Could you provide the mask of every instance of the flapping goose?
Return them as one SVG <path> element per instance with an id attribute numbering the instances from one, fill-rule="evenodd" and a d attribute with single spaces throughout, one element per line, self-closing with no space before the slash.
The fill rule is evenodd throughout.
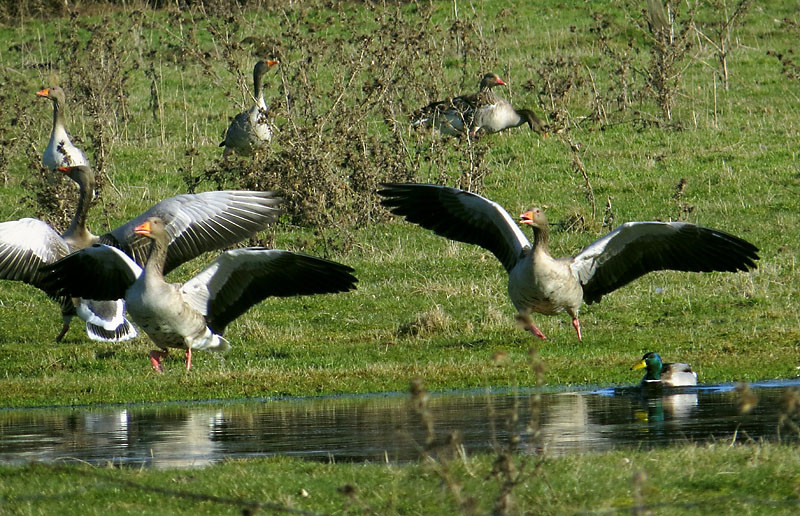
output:
<path id="1" fill-rule="evenodd" d="M 522 214 L 520 223 L 532 227 L 534 240 L 532 245 L 508 213 L 499 204 L 475 194 L 444 186 L 421 184 L 387 184 L 377 193 L 386 198 L 381 201 L 391 212 L 447 238 L 480 246 L 490 251 L 501 261 L 509 275 L 508 293 L 518 313 L 516 319 L 524 328 L 540 338 L 546 338 L 529 317 L 532 312 L 550 315 L 565 311 L 570 315 L 580 341 L 582 337 L 578 315 L 581 302 L 593 303 L 600 301 L 603 296 L 652 271 L 669 270 L 698 272 L 719 271 L 745 271 L 754 267 L 758 249 L 744 240 L 719 230 L 683 222 L 631 222 L 624 224 L 588 246 L 575 256 L 554 259 L 549 252 L 549 228 L 543 209 L 535 208 Z"/>
<path id="2" fill-rule="evenodd" d="M 682 363 L 663 363 L 659 354 L 654 352 L 648 352 L 642 357 L 641 361 L 630 368 L 633 370 L 646 369 L 646 373 L 641 382 L 642 387 L 659 386 L 668 386 L 672 387 L 697 385 L 697 374 L 693 372 L 688 364 Z"/>
<path id="3" fill-rule="evenodd" d="M 273 192 L 241 191 L 221 191 L 179 195 L 159 202 L 137 218 L 101 236 L 91 234 L 86 225 L 86 217 L 94 187 L 94 175 L 90 167 L 67 167 L 63 171 L 79 184 L 81 191 L 77 210 L 69 229 L 61 236 L 45 223 L 36 219 L 23 219 L 0 224 L 0 278 L 23 281 L 51 293 L 42 286 L 41 268 L 73 252 L 99 242 L 121 248 L 143 266 L 149 249 L 149 240 L 135 234 L 134 228 L 149 217 L 158 216 L 166 222 L 170 240 L 165 268 L 167 272 L 205 252 L 229 246 L 261 230 L 278 215 L 280 199 L 275 197 Z M 77 309 L 79 316 L 86 321 L 90 337 L 106 340 L 122 340 L 136 335 L 135 329 L 122 317 L 122 302 L 89 302 L 84 299 Z M 64 326 L 58 340 L 63 337 L 76 310 L 69 298 L 61 298 Z M 89 316 L 93 311 L 102 323 Z"/>
<path id="4" fill-rule="evenodd" d="M 53 262 L 75 251 L 91 245 L 98 238 L 89 232 L 86 226 L 86 219 L 95 185 L 95 175 L 88 166 L 57 168 L 79 185 L 80 192 L 77 209 L 67 230 L 60 235 L 46 223 L 38 219 L 28 218 L 0 223 L 0 279 L 18 280 L 42 289 L 40 267 Z M 61 341 L 68 331 L 72 318 L 77 315 L 86 322 L 86 332 L 92 340 L 121 341 L 136 337 L 137 331 L 124 317 L 124 304 L 120 301 L 75 300 L 65 297 L 57 297 L 62 313 L 62 330 L 56 338 L 57 342 Z"/>
<path id="5" fill-rule="evenodd" d="M 447 135 L 461 135 L 469 130 L 471 135 L 475 135 L 480 129 L 490 134 L 527 123 L 531 129 L 540 134 L 547 134 L 547 125 L 530 110 L 524 109 L 516 110 L 508 101 L 492 92 L 493 87 L 507 84 L 494 73 L 486 73 L 480 83 L 478 92 L 432 103 L 422 108 L 414 124 L 432 126 Z"/>
<path id="6" fill-rule="evenodd" d="M 161 363 L 169 348 L 186 349 L 186 370 L 190 369 L 192 349 L 226 351 L 230 345 L 222 336 L 227 325 L 260 301 L 271 296 L 282 297 L 350 291 L 358 280 L 352 275 L 352 268 L 330 261 L 290 251 L 259 248 L 236 249 L 222 254 L 209 266 L 183 285 L 165 283 L 164 272 L 168 259 L 169 234 L 163 220 L 158 217 L 150 217 L 134 228 L 136 233 L 150 239 L 149 257 L 143 270 L 124 253 L 114 247 L 97 245 L 71 255 L 47 267 L 45 284 L 59 293 L 102 299 L 113 299 L 124 296 L 130 317 L 161 349 L 150 352 L 151 363 L 158 373 L 162 371 Z M 98 277 L 96 281 L 85 281 L 92 276 Z"/>
<path id="7" fill-rule="evenodd" d="M 59 167 L 82 166 L 88 166 L 89 162 L 84 153 L 72 143 L 66 129 L 64 113 L 65 105 L 65 95 L 62 88 L 56 86 L 40 90 L 36 94 L 51 100 L 53 104 L 53 126 L 49 142 L 42 158 L 42 164 L 51 171 Z"/>
<path id="8" fill-rule="evenodd" d="M 253 154 L 258 149 L 262 148 L 271 140 L 272 134 L 267 118 L 268 107 L 263 97 L 263 77 L 270 68 L 279 63 L 275 60 L 261 60 L 256 63 L 253 73 L 255 104 L 248 110 L 237 115 L 231 123 L 226 133 L 225 139 L 220 143 L 219 147 L 225 147 L 223 156 L 227 157 L 234 152 L 240 155 L 248 156 Z"/>

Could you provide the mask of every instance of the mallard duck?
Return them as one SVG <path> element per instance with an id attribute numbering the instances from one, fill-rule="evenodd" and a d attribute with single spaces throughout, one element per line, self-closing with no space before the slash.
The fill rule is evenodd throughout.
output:
<path id="1" fill-rule="evenodd" d="M 649 352 L 644 355 L 640 361 L 631 367 L 632 370 L 646 369 L 646 373 L 641 382 L 641 386 L 654 386 L 659 385 L 672 387 L 697 385 L 697 374 L 693 372 L 688 364 L 682 363 L 663 363 L 659 354 L 655 352 Z"/>
<path id="2" fill-rule="evenodd" d="M 59 167 L 88 166 L 89 162 L 85 154 L 71 142 L 70 138 L 65 126 L 64 110 L 66 101 L 65 94 L 62 88 L 55 86 L 40 90 L 36 94 L 41 97 L 50 99 L 53 104 L 53 126 L 49 142 L 42 158 L 42 164 L 51 171 Z"/>
<path id="3" fill-rule="evenodd" d="M 540 134 L 547 134 L 547 126 L 535 113 L 527 109 L 516 110 L 508 101 L 497 95 L 492 91 L 494 87 L 506 84 L 496 73 L 486 73 L 480 82 L 478 92 L 431 103 L 420 110 L 413 125 L 425 125 L 434 127 L 444 134 L 453 135 L 462 135 L 468 131 L 474 136 L 480 130 L 490 134 L 527 123 L 531 129 Z"/>
<path id="4" fill-rule="evenodd" d="M 124 298 L 131 318 L 161 349 L 149 352 L 152 367 L 162 373 L 162 360 L 169 348 L 185 348 L 186 370 L 191 369 L 192 349 L 226 351 L 230 344 L 222 336 L 227 325 L 260 301 L 271 296 L 282 297 L 351 291 L 357 281 L 350 267 L 327 260 L 289 251 L 259 248 L 238 249 L 225 252 L 203 271 L 182 285 L 167 283 L 164 277 L 171 237 L 163 220 L 158 217 L 150 217 L 134 228 L 135 233 L 149 239 L 150 243 L 146 264 L 143 270 L 126 254 L 114 247 L 99 244 L 68 256 L 43 269 L 45 285 L 59 294 L 104 299 Z"/>
<path id="5" fill-rule="evenodd" d="M 525 329 L 542 339 L 546 338 L 529 317 L 532 312 L 550 315 L 567 311 L 580 341 L 582 337 L 578 314 L 582 302 L 592 303 L 600 301 L 603 296 L 652 271 L 669 270 L 697 272 L 720 271 L 746 271 L 755 266 L 758 249 L 749 242 L 722 231 L 685 222 L 628 222 L 586 247 L 575 256 L 552 258 L 549 249 L 549 226 L 543 209 L 533 208 L 520 215 L 520 223 L 532 228 L 534 240 L 532 245 L 511 217 L 499 204 L 473 193 L 439 185 L 384 183 L 378 193 L 385 198 L 381 202 L 393 213 L 447 238 L 480 246 L 490 251 L 501 261 L 509 275 L 508 293 L 518 313 L 516 319 Z"/>
<path id="6" fill-rule="evenodd" d="M 231 123 L 226 133 L 225 138 L 218 146 L 225 148 L 222 156 L 227 157 L 232 153 L 246 156 L 250 156 L 257 150 L 265 146 L 272 139 L 272 132 L 267 119 L 268 108 L 263 95 L 263 78 L 269 69 L 279 63 L 275 60 L 261 60 L 256 63 L 253 71 L 254 95 L 255 103 L 250 109 L 238 114 Z"/>

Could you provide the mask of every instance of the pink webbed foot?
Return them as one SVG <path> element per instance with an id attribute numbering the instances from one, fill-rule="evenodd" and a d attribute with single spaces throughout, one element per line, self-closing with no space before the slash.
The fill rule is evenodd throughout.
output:
<path id="1" fill-rule="evenodd" d="M 535 325 L 531 324 L 526 329 L 536 336 L 543 340 L 546 340 L 546 337 Z"/>
<path id="2" fill-rule="evenodd" d="M 162 360 L 168 353 L 167 351 L 157 350 L 150 350 L 149 356 L 152 366 L 155 371 L 159 373 L 163 373 Z"/>
<path id="3" fill-rule="evenodd" d="M 517 323 L 521 325 L 523 329 L 530 332 L 537 337 L 543 340 L 546 340 L 546 336 L 540 331 L 532 321 L 527 314 L 518 313 L 516 318 Z"/>
<path id="4" fill-rule="evenodd" d="M 186 369 L 188 372 L 191 368 L 192 356 L 192 352 L 191 348 L 187 348 L 185 353 L 186 361 Z"/>
<path id="5" fill-rule="evenodd" d="M 579 342 L 580 341 L 582 341 L 582 336 L 580 323 L 577 317 L 575 317 L 571 320 L 573 325 L 576 330 Z"/>

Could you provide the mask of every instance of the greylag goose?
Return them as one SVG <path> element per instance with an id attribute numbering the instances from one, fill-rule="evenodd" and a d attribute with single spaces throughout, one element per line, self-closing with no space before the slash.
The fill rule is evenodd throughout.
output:
<path id="1" fill-rule="evenodd" d="M 527 330 L 544 340 L 544 335 L 534 324 L 529 315 L 533 312 L 549 315 L 567 311 L 580 341 L 582 337 L 578 315 L 581 302 L 593 303 L 600 301 L 603 296 L 652 271 L 671 270 L 698 272 L 721 271 L 746 271 L 754 267 L 758 249 L 747 241 L 719 230 L 683 222 L 628 222 L 589 245 L 575 256 L 554 259 L 549 252 L 549 228 L 543 209 L 535 208 L 522 213 L 520 223 L 531 227 L 534 239 L 532 245 L 511 217 L 499 204 L 478 195 L 449 187 L 425 184 L 396 184 L 384 183 L 378 193 L 385 198 L 381 202 L 393 213 L 447 238 L 480 246 L 492 252 L 504 266 L 509 275 L 508 293 L 517 311 L 516 320 Z"/>
<path id="2" fill-rule="evenodd" d="M 49 142 L 42 158 L 42 164 L 51 171 L 59 167 L 82 166 L 88 166 L 89 162 L 85 154 L 72 143 L 66 129 L 64 113 L 65 105 L 65 95 L 62 88 L 56 86 L 40 90 L 36 94 L 51 100 L 53 104 L 53 126 Z"/>
<path id="3" fill-rule="evenodd" d="M 263 97 L 263 77 L 269 69 L 279 63 L 275 60 L 259 60 L 253 69 L 254 93 L 255 104 L 248 110 L 240 113 L 234 118 L 227 130 L 225 138 L 218 146 L 225 147 L 223 154 L 226 158 L 232 153 L 247 156 L 251 155 L 257 150 L 263 147 L 271 140 L 272 134 L 267 118 L 268 107 Z"/>
<path id="4" fill-rule="evenodd" d="M 78 184 L 80 193 L 77 208 L 68 229 L 60 235 L 46 223 L 38 219 L 28 218 L 0 223 L 0 279 L 22 281 L 42 289 L 40 268 L 45 264 L 54 262 L 70 253 L 91 245 L 97 238 L 87 230 L 86 219 L 95 185 L 95 175 L 88 166 L 76 167 L 59 167 L 58 169 Z M 74 300 L 59 296 L 58 301 L 61 307 L 63 326 L 55 341 L 60 342 L 69 330 L 71 320 L 76 315 L 86 322 L 87 335 L 93 340 L 122 341 L 135 337 L 137 333 L 135 329 L 124 317 L 124 304 L 120 301 Z"/>
<path id="5" fill-rule="evenodd" d="M 490 134 L 527 123 L 530 129 L 540 134 L 547 134 L 548 127 L 535 113 L 527 109 L 516 110 L 509 102 L 491 91 L 496 86 L 507 84 L 494 73 L 486 73 L 480 83 L 478 92 L 432 103 L 422 108 L 414 124 L 432 126 L 447 135 L 462 135 L 468 131 L 474 136 L 480 129 Z"/>
<path id="6" fill-rule="evenodd" d="M 118 247 L 129 254 L 140 264 L 144 264 L 149 247 L 148 240 L 135 234 L 134 228 L 144 220 L 157 215 L 166 221 L 171 240 L 168 250 L 166 268 L 167 272 L 207 251 L 218 249 L 231 245 L 261 230 L 279 214 L 279 199 L 271 192 L 237 191 L 222 191 L 180 195 L 159 202 L 137 218 L 101 236 L 93 235 L 86 226 L 86 217 L 94 187 L 94 174 L 89 166 L 62 168 L 81 187 L 78 207 L 70 227 L 61 235 L 41 220 L 27 218 L 0 224 L 0 279 L 20 280 L 47 291 L 42 285 L 41 267 L 62 258 L 70 253 L 99 242 Z M 110 302 L 88 301 L 84 299 L 78 304 L 77 315 L 87 321 L 87 331 L 91 337 L 103 340 L 122 340 L 136 336 L 135 330 L 123 317 L 123 305 L 121 301 Z M 71 299 L 60 298 L 64 325 L 57 340 L 63 338 L 76 311 Z"/>
<path id="7" fill-rule="evenodd" d="M 284 297 L 350 291 L 358 280 L 352 275 L 353 269 L 338 263 L 290 251 L 259 248 L 236 249 L 223 253 L 209 266 L 184 284 L 169 284 L 163 279 L 168 260 L 168 244 L 171 237 L 163 220 L 158 217 L 149 217 L 133 229 L 136 233 L 150 239 L 148 258 L 143 270 L 128 255 L 113 247 L 99 244 L 68 256 L 44 268 L 47 287 L 62 295 L 80 296 L 98 299 L 115 299 L 124 296 L 131 319 L 162 349 L 150 351 L 151 363 L 156 371 L 162 372 L 162 360 L 169 348 L 185 348 L 186 370 L 191 369 L 192 349 L 227 351 L 229 342 L 222 336 L 227 325 L 263 299 L 273 296 Z M 97 277 L 99 281 L 85 281 L 89 277 Z"/>
<path id="8" fill-rule="evenodd" d="M 688 364 L 682 363 L 663 363 L 659 354 L 654 352 L 647 352 L 638 363 L 631 367 L 632 370 L 646 369 L 646 373 L 641 382 L 642 387 L 663 386 L 673 387 L 684 386 L 692 386 L 697 385 L 697 374 L 693 372 Z"/>

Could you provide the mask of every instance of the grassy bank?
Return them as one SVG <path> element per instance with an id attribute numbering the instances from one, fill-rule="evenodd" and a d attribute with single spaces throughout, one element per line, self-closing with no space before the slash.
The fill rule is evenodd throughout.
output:
<path id="1" fill-rule="evenodd" d="M 510 498 L 504 498 L 509 483 L 495 457 L 483 456 L 426 464 L 398 465 L 366 464 L 323 464 L 288 458 L 228 462 L 199 470 L 122 470 L 75 465 L 35 465 L 0 469 L 4 479 L 0 489 L 0 506 L 6 514 L 246 514 L 257 513 L 326 514 L 486 514 L 502 509 L 514 514 L 637 514 L 793 514 L 797 512 L 798 456 L 796 447 L 772 444 L 731 446 L 723 442 L 712 446 L 685 445 L 674 449 L 649 451 L 626 450 L 552 458 L 534 464 L 534 458 L 515 457 L 513 475 L 521 474 Z"/>
<path id="2" fill-rule="evenodd" d="M 779 1 L 754 6 L 733 26 L 729 56 L 729 90 L 723 89 L 713 46 L 705 39 L 720 22 L 707 4 L 680 15 L 676 31 L 692 20 L 685 52 L 673 49 L 678 80 L 668 118 L 650 80 L 655 44 L 638 9 L 613 1 L 569 7 L 515 7 L 500 1 L 454 12 L 451 3 L 381 7 L 343 4 L 336 12 L 321 6 L 233 10 L 95 6 L 70 16 L 17 17 L 0 28 L 3 78 L 0 216 L 4 220 L 40 215 L 63 229 L 74 204 L 74 188 L 37 170 L 50 129 L 51 105 L 33 94 L 42 86 L 61 83 L 68 93 L 68 128 L 104 176 L 89 222 L 97 234 L 116 226 L 168 195 L 221 187 L 280 188 L 287 199 L 287 216 L 256 242 L 322 255 L 354 266 L 360 279 L 358 291 L 342 295 L 266 301 L 230 326 L 226 336 L 234 346 L 224 357 L 197 352 L 194 369 L 187 375 L 177 357 L 168 359 L 163 377 L 148 370 L 146 337 L 119 344 L 91 343 L 76 322 L 63 343 L 53 343 L 60 325 L 57 307 L 35 288 L 0 281 L 0 405 L 16 406 L 402 390 L 410 377 L 424 377 L 430 389 L 532 384 L 535 380 L 525 357 L 537 345 L 550 384 L 629 383 L 638 380 L 627 368 L 647 350 L 692 364 L 706 383 L 796 376 L 799 328 L 796 310 L 798 233 L 798 83 L 773 52 L 785 57 L 797 38 L 791 10 Z M 747 274 L 654 273 L 583 309 L 584 342 L 578 342 L 566 316 L 534 318 L 549 340 L 540 343 L 514 326 L 502 268 L 486 251 L 450 242 L 386 215 L 373 194 L 377 181 L 409 179 L 468 186 L 501 203 L 514 215 L 531 204 L 548 204 L 556 256 L 576 252 L 614 226 L 629 220 L 680 219 L 725 229 L 760 247 L 759 269 Z M 497 71 L 512 87 L 503 94 L 547 117 L 553 131 L 545 139 L 523 128 L 469 142 L 408 129 L 412 111 L 433 99 L 472 90 L 486 70 Z M 267 94 L 279 134 L 270 151 L 259 159 L 221 163 L 218 144 L 231 116 L 248 105 L 249 78 L 256 57 L 278 56 L 282 62 L 268 78 Z M 200 259 L 171 274 L 171 281 L 185 280 L 204 265 Z"/>

